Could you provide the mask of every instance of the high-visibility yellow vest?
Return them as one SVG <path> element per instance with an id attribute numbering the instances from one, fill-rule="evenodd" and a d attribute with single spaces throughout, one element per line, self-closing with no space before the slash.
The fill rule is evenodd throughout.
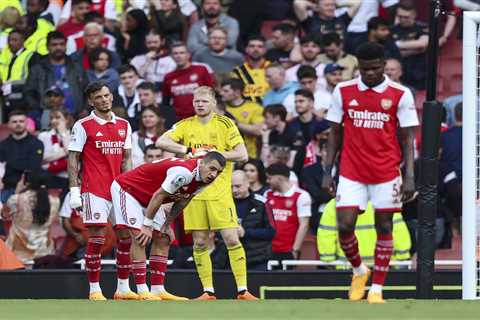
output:
<path id="1" fill-rule="evenodd" d="M 5 8 L 9 7 L 13 7 L 17 9 L 19 11 L 20 15 L 22 15 L 24 14 L 24 10 L 21 4 L 20 0 L 1 0 L 0 3 L 0 12 L 4 10 Z"/>
<path id="2" fill-rule="evenodd" d="M 48 54 L 47 45 L 46 46 L 48 32 L 49 33 L 55 29 L 53 25 L 48 21 L 40 17 L 37 21 L 37 28 L 35 32 L 29 37 L 25 40 L 24 47 L 29 50 L 36 52 L 42 55 Z"/>
<path id="3" fill-rule="evenodd" d="M 340 246 L 338 235 L 335 202 L 334 198 L 325 206 L 317 232 L 317 246 L 320 256 L 320 260 L 327 262 L 338 260 L 346 260 L 344 253 Z M 359 246 L 359 252 L 364 262 L 373 262 L 377 235 L 376 234 L 374 219 L 374 211 L 370 201 L 364 213 L 358 216 L 355 231 Z M 410 259 L 411 240 L 409 232 L 401 213 L 395 213 L 393 217 L 393 250 L 392 260 L 405 260 Z"/>
<path id="4" fill-rule="evenodd" d="M 11 70 L 10 75 L 8 75 L 9 67 L 12 60 L 15 56 L 7 45 L 0 53 L 0 78 L 3 83 L 7 82 L 20 81 L 25 81 L 28 75 L 28 64 L 30 59 L 33 54 L 31 50 L 24 49 L 16 58 L 12 66 Z"/>

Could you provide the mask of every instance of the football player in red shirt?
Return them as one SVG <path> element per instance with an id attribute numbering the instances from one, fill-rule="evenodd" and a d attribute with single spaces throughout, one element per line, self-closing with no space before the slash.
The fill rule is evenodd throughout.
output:
<path id="1" fill-rule="evenodd" d="M 323 187 L 333 192 L 332 175 L 332 166 L 340 150 L 341 152 L 338 186 L 336 190 L 336 206 L 340 244 L 353 268 L 353 275 L 349 297 L 353 301 L 361 300 L 365 293 L 365 287 L 371 272 L 362 262 L 359 254 L 357 238 L 354 233 L 357 215 L 366 209 L 367 201 L 371 201 L 375 211 L 375 223 L 377 234 L 372 285 L 368 295 L 368 303 L 384 303 L 382 295 L 382 287 L 386 277 L 393 248 L 392 229 L 392 214 L 401 210 L 403 201 L 407 201 L 413 197 L 415 191 L 414 178 L 414 139 L 413 128 L 418 125 L 418 121 L 413 97 L 409 89 L 389 79 L 384 73 L 385 60 L 383 47 L 375 43 L 365 43 L 358 47 L 357 56 L 359 63 L 360 77 L 341 83 L 334 89 L 331 105 L 326 118 L 331 121 L 331 130 L 328 140 L 327 153 L 324 170 Z M 400 173 L 400 165 L 403 161 L 403 178 Z"/>
<path id="2" fill-rule="evenodd" d="M 132 246 L 133 268 L 139 299 L 146 300 L 187 300 L 186 298 L 178 297 L 167 292 L 163 286 L 167 265 L 169 246 L 174 237 L 170 225 L 179 213 L 185 208 L 192 198 L 208 185 L 213 182 L 223 170 L 226 164 L 226 160 L 220 153 L 213 151 L 208 153 L 201 159 L 188 159 L 169 158 L 144 164 L 131 171 L 118 176 L 112 184 L 111 191 L 116 225 L 133 229 L 137 240 Z M 153 236 L 153 242 L 150 257 L 151 283 L 151 293 L 146 284 L 146 262 L 145 247 Z M 167 209 L 165 204 L 172 204 L 171 209 Z"/>
<path id="3" fill-rule="evenodd" d="M 87 275 L 90 286 L 89 300 L 106 300 L 102 293 L 99 283 L 101 266 L 101 248 L 105 241 L 105 234 L 107 222 L 112 208 L 110 190 L 110 186 L 116 176 L 132 168 L 131 149 L 131 128 L 126 120 L 116 117 L 111 110 L 112 106 L 113 96 L 106 84 L 102 82 L 93 82 L 86 87 L 85 93 L 89 103 L 94 109 L 90 115 L 77 121 L 73 126 L 71 139 L 68 149 L 68 169 L 70 189 L 70 207 L 81 211 L 84 224 L 87 228 L 89 236 L 86 248 L 85 256 Z M 131 235 L 128 229 L 117 229 L 117 249 L 116 253 L 117 263 L 117 276 L 118 284 L 114 299 L 130 300 L 138 298 L 136 294 L 130 290 L 129 285 Z M 80 162 L 82 171 L 80 176 Z"/>

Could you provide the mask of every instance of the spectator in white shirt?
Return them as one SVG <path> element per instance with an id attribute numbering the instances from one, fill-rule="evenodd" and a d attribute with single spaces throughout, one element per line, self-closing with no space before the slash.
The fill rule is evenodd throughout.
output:
<path id="1" fill-rule="evenodd" d="M 145 54 L 135 56 L 130 62 L 137 70 L 140 77 L 147 81 L 153 82 L 156 86 L 157 91 L 159 91 L 163 82 L 164 78 L 166 74 L 175 70 L 176 68 L 176 64 L 170 55 L 166 55 L 165 57 L 166 49 L 164 49 L 165 41 L 164 37 L 154 30 L 152 30 L 147 34 L 145 42 L 146 46 L 149 51 Z"/>

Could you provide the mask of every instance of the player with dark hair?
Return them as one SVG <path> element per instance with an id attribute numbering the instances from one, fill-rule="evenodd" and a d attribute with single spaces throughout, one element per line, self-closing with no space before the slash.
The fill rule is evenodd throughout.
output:
<path id="1" fill-rule="evenodd" d="M 133 267 L 139 300 L 187 300 L 186 298 L 174 296 L 166 291 L 164 287 L 164 279 L 167 267 L 168 254 L 173 235 L 170 225 L 179 213 L 186 207 L 190 200 L 220 175 L 226 164 L 226 160 L 220 153 L 212 151 L 208 153 L 201 159 L 193 159 L 187 160 L 175 158 L 169 158 L 144 164 L 131 171 L 118 176 L 112 184 L 111 192 L 116 224 L 134 230 L 137 241 L 132 245 Z M 153 239 L 150 255 L 151 293 L 146 284 L 146 258 L 144 246 L 148 244 Z M 169 203 L 173 204 L 168 214 L 164 205 Z"/>
<path id="2" fill-rule="evenodd" d="M 366 209 L 367 202 L 371 201 L 375 211 L 375 225 L 377 234 L 372 285 L 368 295 L 368 303 L 384 303 L 382 295 L 382 287 L 386 277 L 393 248 L 392 229 L 392 214 L 401 210 L 402 202 L 410 200 L 415 192 L 414 175 L 414 162 L 413 129 L 418 123 L 414 100 L 410 90 L 403 86 L 390 80 L 384 73 L 385 60 L 383 47 L 375 43 L 364 43 L 358 48 L 357 55 L 359 62 L 360 77 L 341 83 L 335 88 L 327 117 L 331 122 L 331 130 L 329 134 L 322 186 L 333 193 L 332 166 L 340 150 L 341 156 L 339 172 L 340 176 L 336 193 L 336 204 L 340 244 L 353 268 L 353 275 L 349 297 L 353 302 L 363 299 L 366 284 L 372 272 L 362 262 L 358 249 L 358 243 L 354 232 L 357 216 Z M 403 178 L 400 174 L 400 165 L 404 162 Z"/>
<path id="3" fill-rule="evenodd" d="M 94 109 L 89 116 L 79 120 L 73 126 L 71 139 L 68 149 L 68 169 L 70 189 L 70 206 L 74 209 L 81 210 L 83 221 L 88 230 L 89 235 L 85 255 L 87 275 L 90 286 L 89 300 L 106 300 L 99 285 L 101 265 L 100 251 L 105 241 L 105 231 L 112 207 L 110 186 L 116 176 L 131 169 L 132 165 L 131 154 L 131 128 L 127 121 L 118 117 L 111 111 L 113 96 L 107 85 L 102 82 L 93 82 L 86 87 L 85 94 L 89 103 Z M 131 236 L 129 229 L 116 229 L 117 237 L 117 272 L 118 284 L 114 299 L 136 300 L 138 296 L 130 290 L 129 285 Z M 80 177 L 80 161 L 82 173 Z"/>

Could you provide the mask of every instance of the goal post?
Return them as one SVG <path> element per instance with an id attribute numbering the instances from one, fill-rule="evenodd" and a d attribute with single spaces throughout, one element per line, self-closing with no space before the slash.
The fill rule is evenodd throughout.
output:
<path id="1" fill-rule="evenodd" d="M 478 228 L 478 221 L 480 194 L 480 138 L 479 107 L 478 98 L 480 85 L 478 76 L 479 60 L 477 43 L 478 35 L 478 26 L 480 22 L 480 12 L 464 12 L 463 33 L 463 131 L 462 151 L 463 161 L 462 167 L 463 173 L 462 191 L 463 195 L 462 206 L 462 257 L 463 261 L 462 274 L 462 298 L 471 300 L 480 298 L 478 287 L 479 283 L 478 252 L 479 245 Z"/>

